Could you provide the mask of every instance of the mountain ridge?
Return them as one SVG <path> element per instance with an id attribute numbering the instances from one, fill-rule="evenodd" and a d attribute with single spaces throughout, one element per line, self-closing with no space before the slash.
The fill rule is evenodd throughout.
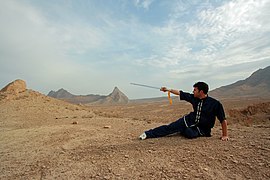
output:
<path id="1" fill-rule="evenodd" d="M 270 74 L 270 66 L 260 69 L 254 72 L 247 78 L 243 80 L 235 81 L 237 82 L 224 86 L 222 86 L 211 91 L 209 93 L 211 96 L 215 96 L 223 98 L 228 97 L 228 98 L 241 97 L 254 97 L 265 98 L 265 97 L 269 98 L 270 96 L 270 78 L 269 80 Z"/>
<path id="2" fill-rule="evenodd" d="M 71 103 L 78 104 L 127 104 L 129 101 L 128 97 L 122 92 L 120 91 L 118 87 L 115 87 L 113 91 L 108 95 L 107 96 L 101 95 L 96 95 L 92 94 L 86 95 L 76 95 L 72 94 L 66 90 L 62 88 L 57 91 L 50 91 L 47 96 L 48 96 L 59 99 L 64 100 Z"/>

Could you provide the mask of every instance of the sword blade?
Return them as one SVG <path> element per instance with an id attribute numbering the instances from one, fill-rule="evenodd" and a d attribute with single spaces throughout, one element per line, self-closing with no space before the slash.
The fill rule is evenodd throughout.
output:
<path id="1" fill-rule="evenodd" d="M 144 87 L 155 89 L 159 89 L 161 88 L 147 85 L 134 83 L 131 83 L 129 84 L 134 85 Z"/>

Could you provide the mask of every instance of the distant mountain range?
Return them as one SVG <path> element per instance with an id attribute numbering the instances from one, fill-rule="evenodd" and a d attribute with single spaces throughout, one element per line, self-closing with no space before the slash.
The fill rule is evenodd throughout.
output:
<path id="1" fill-rule="evenodd" d="M 123 93 L 116 87 L 115 87 L 113 91 L 108 95 L 107 96 L 97 95 L 89 94 L 91 95 L 74 95 L 70 93 L 66 90 L 62 88 L 55 92 L 56 91 L 50 91 L 47 96 L 49 96 L 55 98 L 64 100 L 71 103 L 78 104 L 121 104 L 125 104 L 129 102 L 129 100 L 127 96 Z"/>
<path id="2" fill-rule="evenodd" d="M 209 92 L 209 95 L 214 97 L 221 98 L 241 98 L 245 97 L 260 98 L 270 98 L 270 66 L 266 67 L 267 68 L 257 70 L 244 80 L 241 80 L 229 85 L 223 86 L 219 88 L 213 90 Z M 112 93 L 106 96 L 96 95 L 91 94 L 89 95 L 74 95 L 62 88 L 57 91 L 50 91 L 48 96 L 67 101 L 72 103 L 79 104 L 125 104 L 129 102 L 151 102 L 167 100 L 167 97 L 161 97 L 146 99 L 129 100 L 127 96 L 123 93 L 116 87 L 115 87 Z"/>
<path id="3" fill-rule="evenodd" d="M 260 69 L 256 71 L 250 76 L 244 80 L 241 80 L 229 85 L 220 87 L 208 93 L 212 96 L 224 98 L 228 98 L 247 97 L 255 97 L 266 98 L 270 98 L 270 66 L 267 67 L 263 69 Z"/>

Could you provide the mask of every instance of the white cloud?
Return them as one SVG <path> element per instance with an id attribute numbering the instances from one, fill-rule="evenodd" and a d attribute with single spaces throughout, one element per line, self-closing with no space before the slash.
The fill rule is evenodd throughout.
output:
<path id="1" fill-rule="evenodd" d="M 255 61 L 258 59 L 254 58 L 256 52 L 251 50 L 261 47 L 264 54 L 269 53 L 269 43 L 264 36 L 267 31 L 269 34 L 269 23 L 264 24 L 266 19 L 270 19 L 269 12 L 269 1 L 233 1 L 223 4 L 222 6 L 215 8 L 210 5 L 205 5 L 205 10 L 199 12 L 198 19 L 192 19 L 188 22 L 177 21 L 184 14 L 185 10 L 182 6 L 179 14 L 171 15 L 172 19 L 166 28 L 162 28 L 161 32 L 175 37 L 172 41 L 168 41 L 170 49 L 163 51 L 167 54 L 163 54 L 163 63 L 167 64 L 162 67 L 166 67 L 179 64 L 182 65 L 181 61 L 186 61 L 189 59 L 193 62 L 198 62 L 200 63 L 195 65 L 204 65 L 214 63 L 218 66 L 237 64 Z M 220 56 L 231 56 L 231 59 L 225 58 L 227 59 L 220 58 Z M 248 56 L 247 54 L 252 54 L 252 56 Z M 179 37 L 186 37 L 184 38 L 177 38 Z M 238 43 L 239 47 L 236 47 Z"/>
<path id="2" fill-rule="evenodd" d="M 263 28 L 262 27 L 266 25 L 261 23 L 265 20 L 262 20 L 263 16 L 269 12 L 263 10 L 265 6 L 265 1 L 234 1 L 217 8 L 212 10 L 212 9 L 201 12 L 199 16 L 200 22 L 199 26 L 201 27 L 201 31 L 200 31 L 199 35 L 204 34 L 208 34 L 207 39 L 210 39 L 210 43 L 218 45 L 225 42 L 228 43 L 235 39 L 247 34 L 251 35 L 255 33 L 262 32 Z"/>
<path id="3" fill-rule="evenodd" d="M 135 0 L 135 6 L 144 8 L 144 9 L 148 10 L 151 5 L 154 1 L 155 0 Z"/>

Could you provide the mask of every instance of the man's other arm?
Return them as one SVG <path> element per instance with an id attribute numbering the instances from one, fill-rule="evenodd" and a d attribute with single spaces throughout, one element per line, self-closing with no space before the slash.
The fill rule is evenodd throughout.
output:
<path id="1" fill-rule="evenodd" d="M 229 139 L 228 135 L 227 122 L 226 120 L 223 120 L 221 124 L 222 128 L 222 135 L 221 140 L 224 141 L 228 141 Z"/>

